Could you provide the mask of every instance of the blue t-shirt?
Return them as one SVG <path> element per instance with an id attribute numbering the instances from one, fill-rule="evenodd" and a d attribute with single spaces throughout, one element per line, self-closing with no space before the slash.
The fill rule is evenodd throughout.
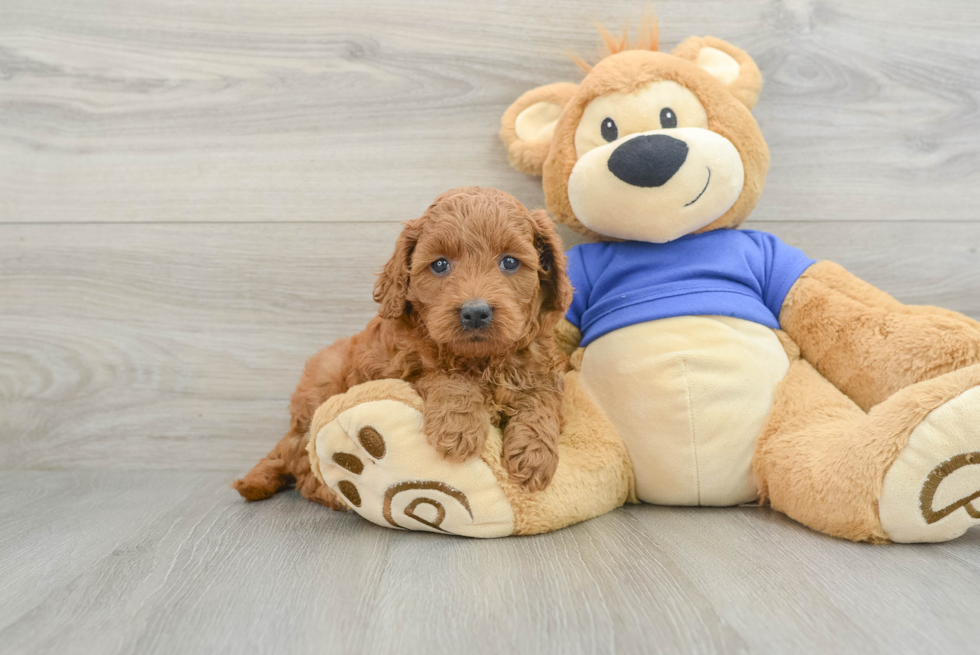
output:
<path id="1" fill-rule="evenodd" d="M 775 329 L 779 327 L 778 317 L 785 296 L 803 272 L 815 262 L 798 249 L 787 245 L 771 234 L 752 230 L 723 229 L 696 235 L 688 235 L 664 244 L 632 241 L 582 244 L 568 250 L 568 272 L 575 290 L 574 299 L 565 317 L 582 332 L 582 346 L 614 330 L 642 322 L 678 316 L 728 316 L 752 321 Z"/>

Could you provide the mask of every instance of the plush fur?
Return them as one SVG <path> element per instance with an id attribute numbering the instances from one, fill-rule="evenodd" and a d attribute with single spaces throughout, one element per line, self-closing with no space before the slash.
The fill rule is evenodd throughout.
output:
<path id="1" fill-rule="evenodd" d="M 555 219 L 593 241 L 607 241 L 611 239 L 584 226 L 575 215 L 568 198 L 568 180 L 578 159 L 574 141 L 575 133 L 587 105 L 599 96 L 615 92 L 630 93 L 642 85 L 663 80 L 675 81 L 695 93 L 707 113 L 709 129 L 727 138 L 739 150 L 745 170 L 744 188 L 736 203 L 720 217 L 696 232 L 738 227 L 750 214 L 762 193 L 770 161 L 768 148 L 750 109 L 756 102 L 763 80 L 756 65 L 744 51 L 714 37 L 691 37 L 680 44 L 672 55 L 645 49 L 631 49 L 625 39 L 606 41 L 608 56 L 590 68 L 589 74 L 580 84 L 558 83 L 536 88 L 522 95 L 503 115 L 500 135 L 507 147 L 510 161 L 517 169 L 530 174 L 541 174 L 547 205 Z M 517 138 L 515 124 L 521 113 L 530 106 L 541 101 L 554 103 L 563 108 L 550 141 L 525 142 Z M 710 74 L 693 63 L 700 49 L 705 46 L 721 50 L 742 64 L 738 77 L 725 88 Z M 656 40 L 646 40 L 655 48 Z"/>
<path id="2" fill-rule="evenodd" d="M 823 261 L 811 267 L 793 286 L 781 307 L 779 338 L 792 365 L 777 389 L 768 422 L 758 440 L 753 466 L 762 500 L 812 528 L 843 538 L 878 543 L 889 540 L 879 521 L 878 502 L 885 474 L 925 415 L 980 383 L 980 324 L 966 316 L 936 307 L 908 307 L 832 263 Z M 657 52 L 657 30 L 648 23 L 642 26 L 639 44 L 602 32 L 607 55 L 594 65 L 578 61 L 587 74 L 581 84 L 551 84 L 526 92 L 503 114 L 501 134 L 513 166 L 525 172 L 541 175 L 548 207 L 558 221 L 595 241 L 617 240 L 587 228 L 576 217 L 569 199 L 569 179 L 579 159 L 574 138 L 587 106 L 602 95 L 633 92 L 652 83 L 669 79 L 693 93 L 706 112 L 708 129 L 727 138 L 739 152 L 745 172 L 741 195 L 721 217 L 693 232 L 738 227 L 749 216 L 762 192 L 769 163 L 768 149 L 750 110 L 758 100 L 763 78 L 747 53 L 714 37 L 690 37 L 669 54 Z M 556 116 L 550 129 L 524 130 L 525 134 L 550 134 L 551 138 L 523 141 L 515 127 L 526 109 L 538 106 L 538 116 Z M 582 335 L 565 322 L 558 327 L 558 339 L 574 370 L 581 367 L 584 349 L 575 350 Z M 709 59 L 720 51 L 737 63 L 737 73 L 726 78 L 700 58 L 705 47 Z M 544 102 L 554 106 L 550 113 L 539 110 Z"/>
<path id="3" fill-rule="evenodd" d="M 311 474 L 306 448 L 310 419 L 325 400 L 363 382 L 394 377 L 414 383 L 425 402 L 425 428 L 431 444 L 447 457 L 463 460 L 483 452 L 489 423 L 504 430 L 503 465 L 515 482 L 532 491 L 547 487 L 557 466 L 557 443 L 562 424 L 563 358 L 554 340 L 554 329 L 570 303 L 572 290 L 566 275 L 561 243 L 544 211 L 531 213 L 513 197 L 497 190 L 472 187 L 444 192 L 419 219 L 407 222 L 373 292 L 381 310 L 364 331 L 321 350 L 310 359 L 290 403 L 291 427 L 276 447 L 234 486 L 248 501 L 267 498 L 288 484 L 296 483 L 303 496 L 338 510 L 346 505 Z M 489 326 L 475 334 L 461 328 L 460 305 L 473 298 L 484 298 L 494 310 Z M 503 255 L 514 256 L 521 264 L 514 273 L 505 273 L 499 266 Z M 453 268 L 445 275 L 435 275 L 429 265 L 445 257 Z"/>
<path id="4" fill-rule="evenodd" d="M 530 90 L 520 97 L 504 114 L 500 135 L 507 146 L 509 162 L 515 169 L 530 175 L 542 175 L 543 166 L 551 146 L 550 141 L 523 141 L 517 134 L 516 124 L 519 114 L 525 109 L 536 103 L 545 102 L 561 107 L 565 105 L 576 92 L 579 85 L 561 82 L 547 85 Z"/>
<path id="5" fill-rule="evenodd" d="M 840 538 L 886 544 L 890 538 L 881 525 L 878 505 L 884 477 L 913 432 L 931 412 L 966 391 L 980 385 L 980 366 L 970 366 L 903 388 L 867 413 L 825 378 L 805 358 L 794 361 L 776 396 L 768 424 L 759 438 L 753 465 L 760 488 L 761 500 L 809 527 Z"/>
<path id="6" fill-rule="evenodd" d="M 784 302 L 780 316 L 781 325 L 797 344 L 803 356 L 824 377 L 856 403 L 863 411 L 867 411 L 907 387 L 980 362 L 980 335 L 973 320 L 952 311 L 926 307 L 907 307 L 855 277 L 833 262 L 821 262 L 811 266 L 796 283 Z"/>
<path id="7" fill-rule="evenodd" d="M 527 535 L 548 532 L 585 519 L 601 515 L 627 502 L 636 502 L 633 471 L 626 448 L 601 410 L 589 401 L 578 380 L 577 373 L 567 374 L 563 405 L 565 424 L 558 445 L 559 461 L 552 483 L 543 490 L 532 493 L 510 476 L 502 460 L 504 445 L 499 431 L 491 430 L 480 460 L 490 471 L 512 506 L 514 518 L 511 534 Z M 312 420 L 310 434 L 316 435 L 341 414 L 361 404 L 375 401 L 394 400 L 418 412 L 424 411 L 424 403 L 412 387 L 403 381 L 390 379 L 366 383 L 354 387 L 344 394 L 333 396 L 317 410 Z M 318 475 L 324 464 L 312 438 L 308 447 L 312 470 Z M 391 449 L 398 447 L 399 434 L 385 434 L 384 438 Z M 389 459 L 387 455 L 372 465 L 383 469 Z M 425 480 L 431 471 L 418 470 L 418 477 Z M 404 478 L 391 478 L 392 483 L 404 482 Z M 363 492 L 364 502 L 370 502 Z"/>

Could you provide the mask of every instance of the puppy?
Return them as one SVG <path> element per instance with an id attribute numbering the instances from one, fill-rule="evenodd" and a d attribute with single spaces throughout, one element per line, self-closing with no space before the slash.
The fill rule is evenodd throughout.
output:
<path id="1" fill-rule="evenodd" d="M 467 186 L 441 194 L 419 219 L 406 222 L 392 257 L 375 283 L 374 298 L 381 308 L 364 331 L 321 350 L 309 360 L 292 399 L 290 429 L 273 450 L 233 486 L 248 500 L 266 499 L 284 487 L 295 484 L 304 497 L 339 510 L 347 506 L 311 473 L 306 447 L 313 412 L 328 398 L 366 381 L 397 377 L 413 383 L 424 401 L 424 429 L 432 445 L 444 456 L 462 461 L 483 451 L 490 423 L 504 429 L 503 462 L 511 478 L 532 492 L 547 487 L 556 469 L 562 405 L 564 358 L 554 340 L 554 329 L 573 297 L 561 244 L 546 211 L 530 212 L 511 195 L 494 189 Z"/>

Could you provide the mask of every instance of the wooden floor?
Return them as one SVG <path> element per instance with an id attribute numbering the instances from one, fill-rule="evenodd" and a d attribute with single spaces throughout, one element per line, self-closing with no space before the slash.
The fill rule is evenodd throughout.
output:
<path id="1" fill-rule="evenodd" d="M 642 11 L 643 3 L 603 0 L 469 2 L 370 0 L 0 0 L 0 653 L 235 653 L 979 652 L 980 531 L 945 545 L 877 548 L 840 542 L 815 534 L 767 509 L 627 508 L 551 535 L 484 542 L 391 531 L 306 503 L 294 493 L 246 506 L 227 485 L 270 448 L 286 425 L 286 402 L 305 358 L 317 348 L 362 326 L 375 310 L 369 290 L 403 220 L 417 216 L 438 192 L 464 183 L 498 186 L 540 207 L 540 181 L 512 172 L 496 134 L 503 109 L 531 86 L 581 77 L 564 52 L 595 53 L 594 18 L 616 27 Z M 767 80 L 756 114 L 774 159 L 765 194 L 747 226 L 768 230 L 818 258 L 831 258 L 906 302 L 944 305 L 980 319 L 980 4 L 973 0 L 659 0 L 662 41 L 668 48 L 693 33 L 724 37 L 754 55 Z"/>
<path id="2" fill-rule="evenodd" d="M 980 531 L 942 545 L 873 547 L 842 542 L 815 534 L 766 508 L 688 509 L 643 506 L 626 508 L 552 535 L 487 541 L 385 530 L 351 515 L 335 514 L 311 504 L 292 492 L 249 507 L 229 497 L 226 473 L 198 471 L 13 471 L 0 481 L 0 576 L 0 653 L 456 653 L 769 652 L 976 653 Z"/>

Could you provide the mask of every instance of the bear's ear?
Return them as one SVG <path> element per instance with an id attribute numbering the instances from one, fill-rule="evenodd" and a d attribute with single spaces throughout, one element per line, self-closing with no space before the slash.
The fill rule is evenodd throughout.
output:
<path id="1" fill-rule="evenodd" d="M 732 95 L 751 110 L 757 102 L 763 83 L 762 76 L 755 62 L 742 50 L 720 39 L 712 37 L 690 37 L 684 41 L 673 51 L 674 55 L 692 62 L 708 72 L 728 88 Z"/>
<path id="2" fill-rule="evenodd" d="M 533 175 L 541 175 L 544 162 L 548 155 L 555 127 L 564 106 L 576 91 L 578 85 L 571 83 L 555 83 L 533 89 L 524 94 L 508 108 L 502 117 L 500 135 L 507 149 L 510 163 L 516 170 Z"/>

